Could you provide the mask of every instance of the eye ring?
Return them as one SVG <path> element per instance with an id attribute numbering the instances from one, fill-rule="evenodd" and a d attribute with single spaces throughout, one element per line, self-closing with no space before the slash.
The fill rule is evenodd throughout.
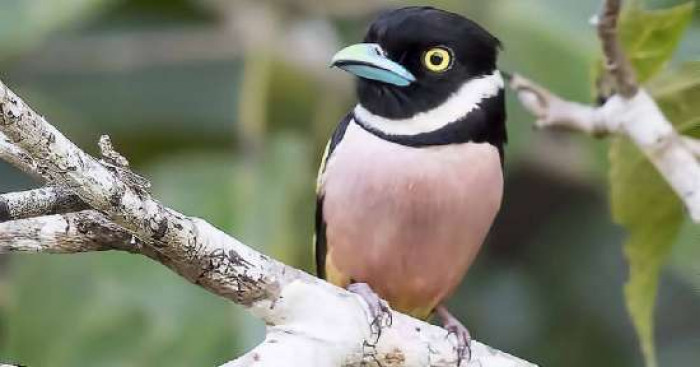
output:
<path id="1" fill-rule="evenodd" d="M 436 73 L 442 73 L 448 70 L 452 67 L 453 63 L 453 55 L 452 50 L 444 46 L 437 46 L 430 49 L 423 53 L 422 62 L 424 67 L 430 71 Z"/>

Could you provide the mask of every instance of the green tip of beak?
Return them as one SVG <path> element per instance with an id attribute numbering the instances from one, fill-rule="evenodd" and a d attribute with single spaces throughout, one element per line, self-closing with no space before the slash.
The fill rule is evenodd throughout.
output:
<path id="1" fill-rule="evenodd" d="M 331 67 L 337 67 L 357 76 L 363 78 L 403 87 L 407 86 L 416 81 L 415 76 L 404 67 L 386 57 L 384 51 L 378 44 L 366 43 L 362 43 L 347 47 L 338 52 L 332 59 L 331 63 Z"/>

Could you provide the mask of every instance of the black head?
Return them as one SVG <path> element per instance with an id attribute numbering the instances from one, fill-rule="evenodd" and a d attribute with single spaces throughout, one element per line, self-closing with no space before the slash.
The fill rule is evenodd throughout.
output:
<path id="1" fill-rule="evenodd" d="M 403 66 L 415 76 L 416 81 L 408 86 L 403 87 L 363 78 L 358 80 L 358 96 L 362 105 L 375 114 L 389 118 L 407 118 L 419 112 L 431 109 L 442 103 L 468 79 L 493 73 L 496 68 L 497 55 L 500 47 L 500 41 L 476 23 L 460 15 L 429 7 L 409 7 L 383 13 L 371 24 L 363 42 L 379 44 L 386 53 L 387 57 Z M 446 70 L 432 66 L 448 62 Z M 448 57 L 440 50 L 448 51 Z"/>
<path id="2" fill-rule="evenodd" d="M 497 58 L 501 45 L 498 39 L 476 23 L 460 15 L 429 7 L 408 7 L 382 13 L 370 26 L 363 43 L 345 48 L 334 57 L 333 64 L 359 77 L 357 83 L 359 104 L 355 111 L 355 120 L 369 130 L 387 139 L 409 145 L 425 145 L 446 144 L 464 141 L 487 141 L 501 147 L 505 137 L 503 95 L 503 81 L 497 69 Z"/>

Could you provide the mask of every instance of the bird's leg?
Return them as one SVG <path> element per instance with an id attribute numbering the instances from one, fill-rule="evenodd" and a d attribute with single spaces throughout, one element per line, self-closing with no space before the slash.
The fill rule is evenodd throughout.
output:
<path id="1" fill-rule="evenodd" d="M 372 320 L 370 324 L 370 327 L 372 335 L 372 341 L 366 342 L 370 347 L 374 347 L 377 343 L 381 335 L 382 328 L 391 326 L 392 322 L 391 312 L 386 302 L 379 297 L 371 288 L 367 283 L 352 283 L 347 288 L 347 290 L 358 295 L 365 300 L 368 306 Z"/>
<path id="2" fill-rule="evenodd" d="M 460 365 L 462 360 L 466 360 L 469 361 L 471 357 L 471 350 L 470 348 L 471 336 L 468 330 L 457 318 L 452 315 L 444 305 L 440 305 L 435 310 L 437 315 L 440 319 L 443 326 L 450 334 L 454 334 L 457 338 L 458 345 L 457 346 L 457 350 L 459 358 L 458 365 Z"/>

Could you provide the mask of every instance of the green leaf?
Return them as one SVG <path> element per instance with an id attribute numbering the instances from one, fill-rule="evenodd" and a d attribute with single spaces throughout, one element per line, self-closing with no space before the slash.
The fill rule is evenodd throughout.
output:
<path id="1" fill-rule="evenodd" d="M 656 78 L 647 84 L 647 88 L 655 100 L 662 109 L 667 118 L 673 122 L 682 134 L 700 137 L 700 132 L 697 128 L 700 121 L 700 104 L 697 102 L 700 101 L 700 61 L 686 63 L 682 65 L 678 69 L 667 72 Z"/>
<path id="2" fill-rule="evenodd" d="M 611 170 L 610 174 L 612 209 L 614 220 L 625 227 L 630 234 L 623 248 L 629 264 L 629 278 L 625 288 L 626 304 L 640 339 L 642 350 L 649 366 L 655 366 L 655 357 L 653 331 L 653 312 L 660 270 L 669 252 L 683 218 L 683 207 L 674 193 L 652 165 L 633 144 L 624 138 L 616 138 L 613 142 L 610 150 Z"/>
<path id="3" fill-rule="evenodd" d="M 693 292 L 695 296 L 700 296 L 700 260 L 700 246 L 697 245 L 700 243 L 700 226 L 687 219 L 681 229 L 678 240 L 674 245 L 673 251 L 670 258 L 669 267 L 675 277 L 684 282 Z"/>
<path id="4" fill-rule="evenodd" d="M 640 1 L 632 1 L 621 16 L 619 32 L 621 41 L 630 60 L 637 74 L 639 81 L 643 83 L 659 73 L 670 60 L 680 41 L 691 19 L 694 7 L 694 2 L 689 2 L 671 8 L 651 11 L 644 8 Z"/>
<path id="5" fill-rule="evenodd" d="M 611 207 L 614 220 L 626 228 L 629 235 L 623 249 L 629 263 L 629 277 L 624 290 L 628 310 L 638 335 L 647 366 L 652 367 L 657 365 L 654 345 L 654 330 L 653 315 L 660 271 L 668 256 L 684 219 L 683 205 L 669 186 L 653 166 L 631 142 L 624 138 L 614 138 L 609 151 L 610 163 Z M 645 82 L 652 79 L 667 65 L 689 22 L 694 6 L 692 2 L 667 9 L 650 11 L 643 8 L 640 1 L 633 1 L 623 14 L 621 21 L 620 35 L 623 45 L 640 81 Z M 679 129 L 691 131 L 698 122 L 697 117 L 700 113 L 691 101 L 699 94 L 700 76 L 694 65 L 689 65 L 676 72 L 667 74 L 657 78 L 649 84 L 649 89 L 666 115 Z"/>

